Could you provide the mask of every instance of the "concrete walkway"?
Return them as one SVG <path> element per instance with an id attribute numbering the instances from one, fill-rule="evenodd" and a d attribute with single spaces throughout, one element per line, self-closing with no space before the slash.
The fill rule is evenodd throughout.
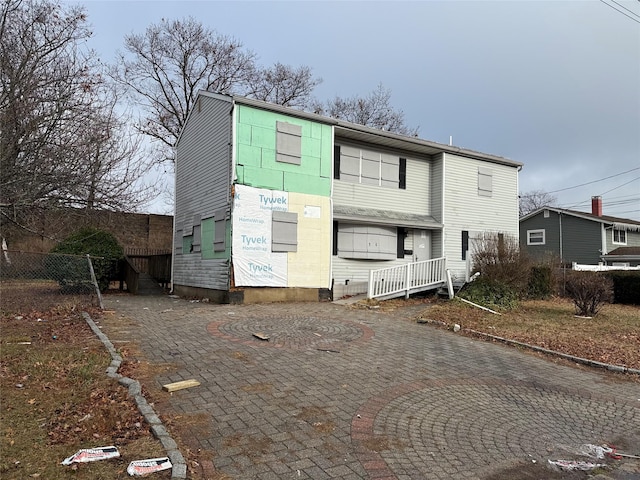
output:
<path id="1" fill-rule="evenodd" d="M 389 314 L 328 303 L 316 304 L 216 305 L 160 296 L 139 297 L 118 295 L 105 297 L 105 308 L 116 311 L 101 321 L 102 330 L 115 343 L 128 339 L 140 344 L 149 362 L 173 364 L 176 368 L 144 388 L 167 396 L 169 407 L 158 414 L 206 417 L 209 428 L 194 428 L 189 435 L 189 448 L 205 450 L 210 458 L 209 470 L 237 479 L 360 479 L 364 478 L 417 479 L 523 478 L 513 472 L 535 469 L 546 473 L 549 459 L 590 460 L 575 453 L 582 444 L 616 443 L 630 453 L 640 453 L 640 385 L 607 372 L 571 367 L 500 344 L 474 340 L 412 321 L 416 308 L 399 309 Z M 640 479 L 640 460 L 605 460 L 609 465 L 601 478 Z M 202 385 L 170 394 L 160 392 L 163 384 L 195 378 Z M 255 334 L 270 337 L 261 341 Z"/>

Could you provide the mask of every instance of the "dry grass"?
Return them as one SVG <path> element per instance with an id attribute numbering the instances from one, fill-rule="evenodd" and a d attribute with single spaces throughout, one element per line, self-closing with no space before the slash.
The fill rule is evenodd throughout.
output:
<path id="1" fill-rule="evenodd" d="M 472 330 L 518 341 L 575 356 L 606 363 L 624 366 L 629 368 L 640 369 L 640 306 L 606 304 L 599 314 L 592 318 L 576 317 L 573 302 L 557 298 L 551 300 L 522 302 L 517 310 L 496 315 L 459 302 L 437 302 L 422 313 L 420 318 L 443 323 L 449 327 L 459 323 L 463 332 Z"/>
<path id="2" fill-rule="evenodd" d="M 0 477 L 4 479 L 40 478 L 47 479 L 110 479 L 129 478 L 126 469 L 130 461 L 165 455 L 160 443 L 154 439 L 127 390 L 104 374 L 111 358 L 78 312 L 91 309 L 90 298 L 61 295 L 47 284 L 28 284 L 21 289 L 15 284 L 8 286 L 3 282 L 0 288 L 2 299 L 0 365 L 0 388 L 2 392 L 0 411 Z M 120 452 L 120 458 L 68 466 L 59 465 L 61 461 L 80 449 L 116 445 Z M 155 478 L 170 478 L 163 471 Z"/>

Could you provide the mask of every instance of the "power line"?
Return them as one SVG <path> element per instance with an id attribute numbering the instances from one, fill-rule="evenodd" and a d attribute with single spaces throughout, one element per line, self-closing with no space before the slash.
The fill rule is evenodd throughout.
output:
<path id="1" fill-rule="evenodd" d="M 560 189 L 554 191 L 546 192 L 546 193 L 550 194 L 564 191 L 596 183 L 612 178 L 623 175 L 629 173 L 633 171 L 640 170 L 640 166 L 627 171 L 616 174 L 596 180 L 577 185 Z"/>
<path id="2" fill-rule="evenodd" d="M 630 19 L 635 22 L 640 24 L 640 21 L 622 11 L 618 9 L 612 5 L 607 3 L 603 0 L 600 0 L 601 2 L 614 10 Z"/>
<path id="3" fill-rule="evenodd" d="M 624 183 L 605 192 L 599 195 L 602 196 L 610 192 L 629 184 L 634 182 L 635 181 L 640 179 L 640 176 L 629 181 Z"/>
<path id="4" fill-rule="evenodd" d="M 625 10 L 630 13 L 636 17 L 640 18 L 640 15 L 622 5 L 615 0 L 609 0 L 613 3 L 617 5 L 621 8 Z"/>

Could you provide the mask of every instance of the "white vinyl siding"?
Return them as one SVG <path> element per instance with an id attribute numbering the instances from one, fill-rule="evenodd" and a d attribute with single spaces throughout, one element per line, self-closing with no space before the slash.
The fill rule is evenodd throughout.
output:
<path id="1" fill-rule="evenodd" d="M 447 258 L 447 265 L 456 279 L 465 277 L 466 264 L 461 258 L 462 242 L 462 231 L 503 233 L 518 238 L 519 232 L 518 197 L 517 180 L 518 172 L 516 167 L 487 162 L 451 154 L 443 154 L 444 160 L 444 228 L 444 254 Z M 480 168 L 491 170 L 492 184 L 492 193 L 491 197 L 478 195 L 478 173 Z"/>
<path id="2" fill-rule="evenodd" d="M 406 188 L 381 188 L 376 185 L 359 184 L 345 180 L 342 173 L 340 180 L 333 180 L 333 199 L 335 205 L 370 208 L 412 213 L 423 215 L 431 215 L 431 165 L 430 160 L 406 158 Z M 395 175 L 392 165 L 383 160 L 383 170 L 382 181 L 386 181 L 387 176 Z M 358 175 L 357 163 L 353 162 L 349 171 Z M 341 160 L 341 172 L 345 171 L 342 167 L 345 157 L 343 156 Z"/>

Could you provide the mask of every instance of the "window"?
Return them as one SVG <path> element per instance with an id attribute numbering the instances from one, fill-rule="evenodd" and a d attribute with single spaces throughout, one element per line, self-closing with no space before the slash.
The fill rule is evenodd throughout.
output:
<path id="1" fill-rule="evenodd" d="M 197 253 L 201 252 L 201 226 L 199 223 L 198 225 L 194 225 L 193 230 L 191 249 L 192 253 Z"/>
<path id="2" fill-rule="evenodd" d="M 281 162 L 288 163 L 297 165 L 301 165 L 301 146 L 302 128 L 301 126 L 283 122 L 276 122 L 276 161 Z"/>
<path id="3" fill-rule="evenodd" d="M 193 235 L 184 235 L 182 239 L 182 253 L 192 253 L 193 251 Z"/>
<path id="4" fill-rule="evenodd" d="M 402 158 L 389 154 L 352 147 L 335 145 L 334 150 L 334 179 L 338 179 L 346 182 L 400 189 L 406 189 L 406 158 Z"/>
<path id="5" fill-rule="evenodd" d="M 391 260 L 398 258 L 398 248 L 397 229 L 393 227 L 372 226 L 347 224 L 338 224 L 337 254 L 340 258 Z"/>
<path id="6" fill-rule="evenodd" d="M 222 209 L 215 212 L 214 217 L 214 252 L 220 252 L 226 250 L 226 210 Z"/>
<path id="7" fill-rule="evenodd" d="M 272 211 L 272 252 L 297 252 L 297 213 L 292 212 Z"/>
<path id="8" fill-rule="evenodd" d="M 613 243 L 616 244 L 622 244 L 626 245 L 627 242 L 626 237 L 626 232 L 625 230 L 617 229 L 613 229 Z"/>
<path id="9" fill-rule="evenodd" d="M 483 196 L 492 197 L 492 170 L 482 167 L 478 167 L 478 195 Z"/>
<path id="10" fill-rule="evenodd" d="M 540 229 L 538 230 L 527 230 L 527 245 L 545 245 L 545 229 Z"/>
<path id="11" fill-rule="evenodd" d="M 549 218 L 550 214 L 549 210 L 547 209 L 546 208 L 543 212 L 544 219 L 545 218 Z"/>

